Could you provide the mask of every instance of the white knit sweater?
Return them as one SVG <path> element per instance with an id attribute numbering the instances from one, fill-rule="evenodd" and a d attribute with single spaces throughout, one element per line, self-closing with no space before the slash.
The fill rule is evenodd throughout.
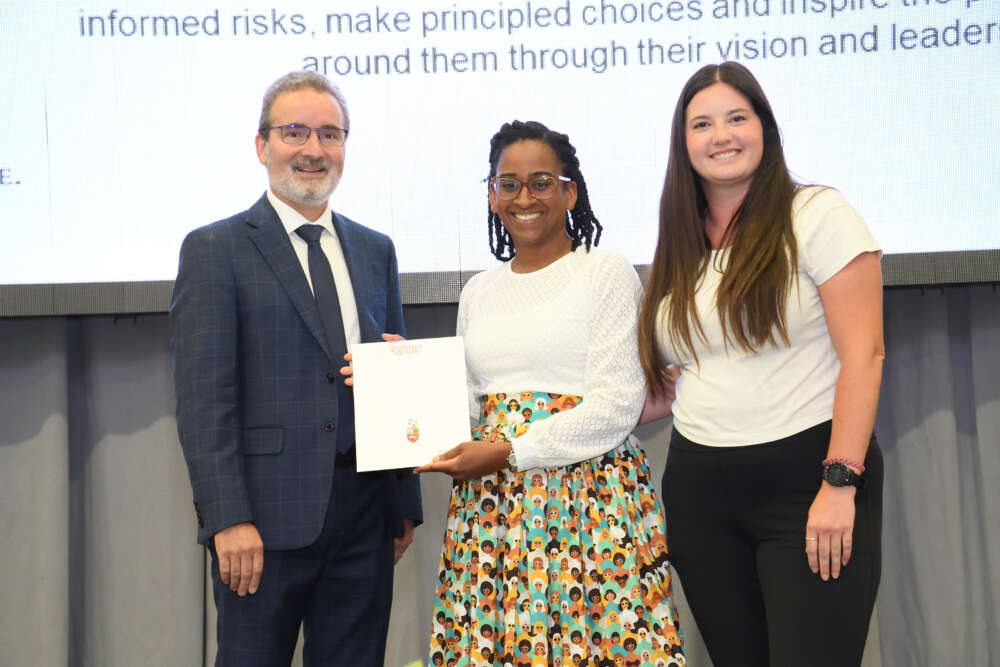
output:
<path id="1" fill-rule="evenodd" d="M 469 379 L 470 417 L 477 424 L 480 408 L 478 398 L 486 393 L 536 391 L 583 396 L 584 400 L 577 407 L 533 423 L 530 429 L 513 443 L 519 469 L 562 466 L 600 456 L 622 443 L 636 425 L 645 398 L 645 384 L 637 352 L 636 322 L 642 288 L 633 267 L 618 253 L 593 248 L 588 252 L 582 246 L 544 268 L 527 274 L 515 274 L 508 263 L 473 277 L 461 292 L 458 317 L 458 334 L 464 336 Z"/>

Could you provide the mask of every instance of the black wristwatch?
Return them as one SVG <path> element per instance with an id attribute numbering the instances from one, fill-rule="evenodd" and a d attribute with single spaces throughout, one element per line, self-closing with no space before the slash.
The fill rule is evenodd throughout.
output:
<path id="1" fill-rule="evenodd" d="M 831 462 L 823 467 L 823 473 L 822 478 L 833 486 L 840 487 L 852 485 L 860 489 L 866 488 L 867 478 L 863 475 L 856 474 L 847 466 L 843 463 L 839 462 Z"/>

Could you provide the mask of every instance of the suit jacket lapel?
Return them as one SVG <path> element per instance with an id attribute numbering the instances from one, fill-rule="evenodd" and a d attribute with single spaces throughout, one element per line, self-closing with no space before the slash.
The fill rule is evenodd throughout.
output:
<path id="1" fill-rule="evenodd" d="M 300 263 L 293 249 L 287 233 L 278 216 L 265 195 L 248 211 L 247 222 L 252 228 L 249 237 L 256 246 L 286 292 L 308 329 L 320 345 L 328 358 L 332 358 L 326 339 L 316 303 L 305 277 Z"/>
<path id="2" fill-rule="evenodd" d="M 371 296 L 369 292 L 370 278 L 370 269 L 369 264 L 371 257 L 365 238 L 360 235 L 351 235 L 348 226 L 336 212 L 332 212 L 332 223 L 337 234 L 349 273 L 353 290 L 358 317 L 361 342 L 382 342 L 375 322 L 369 311 L 368 306 L 371 302 Z"/>

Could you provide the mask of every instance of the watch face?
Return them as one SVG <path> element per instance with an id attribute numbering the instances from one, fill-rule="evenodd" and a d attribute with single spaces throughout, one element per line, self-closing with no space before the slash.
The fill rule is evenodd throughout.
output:
<path id="1" fill-rule="evenodd" d="M 854 474 L 844 463 L 835 462 L 824 467 L 823 479 L 834 486 L 844 486 L 853 483 Z"/>

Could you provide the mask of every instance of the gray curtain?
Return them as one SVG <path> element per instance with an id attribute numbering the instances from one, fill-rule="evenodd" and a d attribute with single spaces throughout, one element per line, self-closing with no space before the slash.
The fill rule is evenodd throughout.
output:
<path id="1" fill-rule="evenodd" d="M 201 667 L 214 659 L 214 617 L 203 549 L 197 546 L 190 488 L 176 435 L 165 316 L 0 319 L 0 642 L 0 665 Z M 1000 665 L 995 613 L 1000 599 L 1000 546 L 996 532 L 1000 503 L 1000 296 L 989 284 L 932 289 L 893 289 L 886 292 L 887 359 L 877 428 L 886 458 L 884 569 L 877 610 L 864 666 Z M 450 484 L 443 476 L 424 476 L 425 524 L 396 571 L 395 594 L 386 665 L 397 667 L 425 660 L 432 594 Z M 454 332 L 455 305 L 407 307 L 410 337 L 448 336 Z M 669 422 L 640 430 L 658 480 L 665 459 Z M 677 584 L 691 666 L 711 665 Z"/>
<path id="2" fill-rule="evenodd" d="M 918 665 L 1000 665 L 1000 642 L 996 613 L 1000 608 L 1000 420 L 1000 296 L 994 284 L 940 289 L 900 289 L 887 292 L 886 327 L 887 353 L 877 427 L 886 463 L 884 554 L 882 584 L 879 597 L 883 663 L 887 667 Z"/>

